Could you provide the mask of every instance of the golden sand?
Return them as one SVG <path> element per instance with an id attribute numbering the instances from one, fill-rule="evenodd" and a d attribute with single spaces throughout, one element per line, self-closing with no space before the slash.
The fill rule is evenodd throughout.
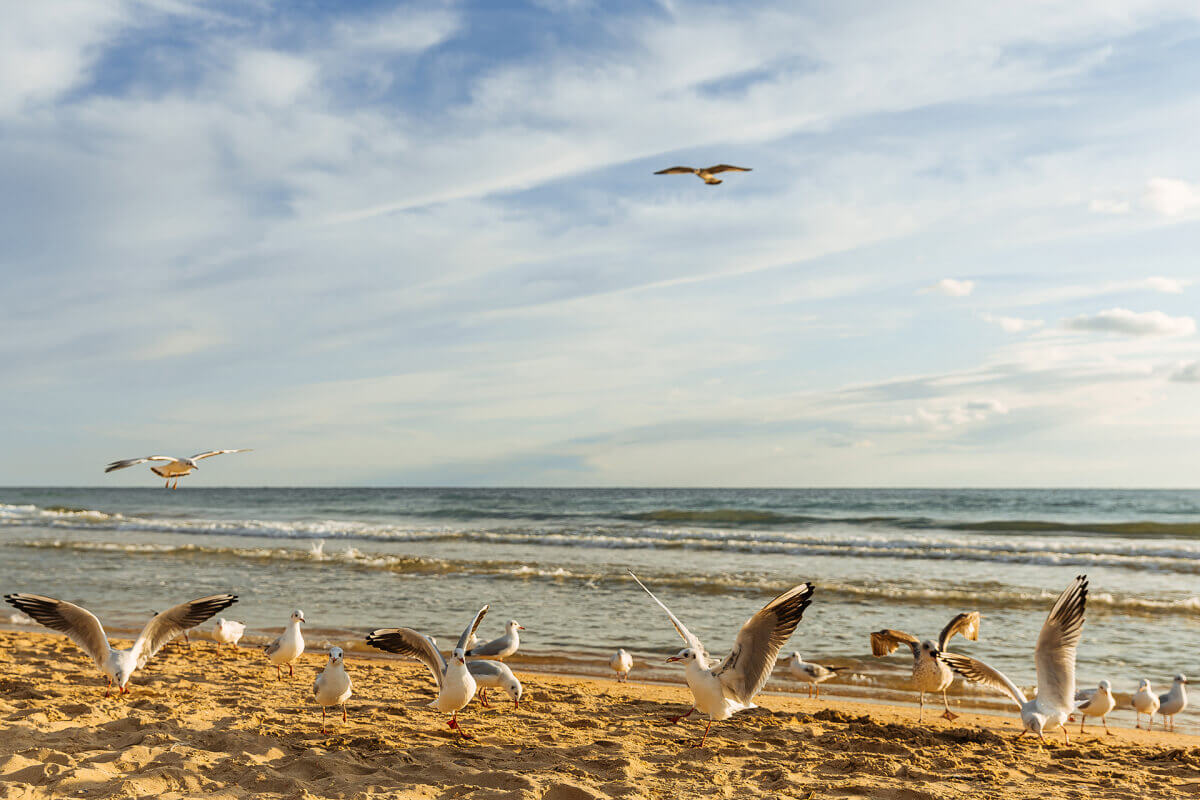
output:
<path id="1" fill-rule="evenodd" d="M 331 714 L 329 735 L 320 734 L 320 710 L 310 702 L 312 681 L 326 661 L 323 653 L 305 653 L 292 680 L 276 681 L 261 652 L 247 648 L 218 654 L 211 642 L 173 643 L 133 678 L 130 697 L 103 699 L 103 678 L 72 643 L 54 634 L 0 632 L 0 796 L 7 798 L 251 798 L 468 798 L 475 800 L 581 800 L 592 798 L 786 797 L 921 799 L 928 798 L 1200 798 L 1200 740 L 1190 736 L 1123 729 L 1039 745 L 1036 740 L 1010 741 L 1018 729 L 1014 720 L 966 713 L 953 723 L 937 720 L 917 726 L 912 708 L 763 696 L 759 708 L 714 725 L 706 747 L 693 747 L 704 723 L 667 724 L 663 717 L 687 709 L 687 688 L 519 673 L 527 691 L 519 711 L 493 691 L 493 709 L 470 705 L 459 719 L 476 740 L 458 742 L 439 713 L 424 707 L 434 694 L 424 666 L 387 659 L 347 659 L 355 686 L 347 724 Z"/>

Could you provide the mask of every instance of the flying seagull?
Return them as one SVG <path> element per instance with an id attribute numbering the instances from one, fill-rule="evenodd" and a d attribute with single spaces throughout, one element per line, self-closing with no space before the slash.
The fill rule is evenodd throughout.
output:
<path id="1" fill-rule="evenodd" d="M 685 677 L 694 697 L 694 706 L 685 714 L 671 718 L 674 723 L 698 710 L 710 717 L 699 746 L 703 746 L 713 721 L 727 719 L 736 712 L 755 707 L 753 699 L 767 682 L 781 649 L 794 631 L 811 601 L 813 586 L 810 582 L 795 586 L 770 601 L 743 625 L 728 656 L 715 668 L 710 669 L 703 643 L 630 571 L 635 581 L 667 614 L 678 633 L 689 646 L 669 658 L 668 662 L 685 661 Z"/>
<path id="2" fill-rule="evenodd" d="M 1061 728 L 1065 741 L 1070 742 L 1065 724 L 1076 706 L 1075 661 L 1085 617 L 1088 583 L 1087 576 L 1079 575 L 1057 599 L 1040 632 L 1035 650 L 1037 686 L 1033 699 L 1028 699 L 1012 680 L 994 668 L 976 659 L 954 654 L 942 654 L 941 658 L 957 673 L 970 681 L 998 689 L 1007 695 L 1019 708 L 1023 725 L 1019 738 L 1032 731 L 1043 741 L 1045 731 Z"/>
<path id="3" fill-rule="evenodd" d="M 920 642 L 912 635 L 901 631 L 886 629 L 871 633 L 870 638 L 873 654 L 878 657 L 889 655 L 902 644 L 909 645 L 913 655 L 912 678 L 913 685 L 919 692 L 920 709 L 918 722 L 922 721 L 925 692 L 942 693 L 945 711 L 942 716 L 951 722 L 958 717 L 949 708 L 945 693 L 954 680 L 953 672 L 942 659 L 948 644 L 956 633 L 971 641 L 977 640 L 981 616 L 978 612 L 965 612 L 957 615 L 944 627 L 936 643 L 930 639 Z"/>
<path id="4" fill-rule="evenodd" d="M 702 179 L 706 184 L 713 185 L 722 184 L 722 180 L 714 177 L 715 174 L 730 171 L 747 172 L 753 169 L 723 164 L 704 168 L 694 168 L 686 166 L 676 166 L 655 172 L 656 175 L 673 174 L 693 174 Z"/>
<path id="5" fill-rule="evenodd" d="M 34 594 L 18 593 L 6 595 L 4 600 L 44 626 L 63 632 L 91 658 L 108 679 L 105 697 L 111 696 L 111 687 L 115 682 L 120 696 L 128 691 L 126 686 L 133 673 L 144 666 L 165 644 L 184 631 L 205 621 L 237 601 L 237 595 L 218 594 L 189 601 L 157 614 L 147 623 L 131 648 L 119 651 L 110 645 L 101 623 L 90 611 L 68 602 Z"/>
<path id="6" fill-rule="evenodd" d="M 107 465 L 105 469 L 106 473 L 140 464 L 149 461 L 163 461 L 168 463 L 161 467 L 151 467 L 152 472 L 166 480 L 165 488 L 178 488 L 178 478 L 186 475 L 199 468 L 197 461 L 203 459 L 222 454 L 244 452 L 249 452 L 251 449 L 223 449 L 202 452 L 187 458 L 180 458 L 162 455 L 154 455 L 146 457 L 116 461 Z M 172 478 L 175 482 L 174 487 L 170 487 Z"/>

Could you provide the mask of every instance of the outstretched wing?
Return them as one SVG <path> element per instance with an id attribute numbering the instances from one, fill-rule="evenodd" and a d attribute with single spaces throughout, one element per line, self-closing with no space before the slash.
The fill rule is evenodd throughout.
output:
<path id="1" fill-rule="evenodd" d="M 152 456 L 111 462 L 105 469 L 106 473 L 140 464 L 149 461 L 162 461 L 173 462 L 179 460 L 174 457 L 162 455 L 152 455 Z"/>
<path id="2" fill-rule="evenodd" d="M 948 644 L 956 633 L 971 641 L 977 641 L 981 617 L 978 611 L 959 613 L 944 627 L 938 639 L 938 651 L 945 650 Z"/>
<path id="3" fill-rule="evenodd" d="M 656 175 L 669 174 L 692 174 L 696 171 L 693 168 L 684 166 L 676 166 L 655 172 Z"/>
<path id="4" fill-rule="evenodd" d="M 902 644 L 906 644 L 910 646 L 914 658 L 919 657 L 919 639 L 905 632 L 889 629 L 884 629 L 870 634 L 873 656 L 881 657 L 891 654 Z"/>
<path id="5" fill-rule="evenodd" d="M 736 166 L 724 164 L 718 164 L 720 165 L 713 166 L 703 170 L 705 172 L 712 174 L 728 171 L 752 171 L 752 168 L 744 168 Z"/>
<path id="6" fill-rule="evenodd" d="M 813 584 L 805 583 L 792 588 L 770 601 L 743 625 L 728 656 L 713 673 L 718 677 L 726 691 L 743 704 L 748 705 L 766 682 L 775 664 L 780 650 L 790 637 L 801 620 L 804 610 L 810 605 L 813 592 Z"/>
<path id="7" fill-rule="evenodd" d="M 410 628 L 377 629 L 366 637 L 367 643 L 373 647 L 419 660 L 429 668 L 437 686 L 440 690 L 447 664 L 432 639 Z"/>
<path id="8" fill-rule="evenodd" d="M 168 642 L 185 631 L 207 620 L 237 602 L 237 596 L 230 594 L 218 594 L 188 601 L 157 614 L 149 621 L 133 645 L 133 653 L 139 669 Z"/>
<path id="9" fill-rule="evenodd" d="M 191 460 L 198 460 L 203 459 L 217 455 L 231 453 L 248 452 L 252 449 L 222 449 L 202 452 L 191 456 Z"/>
<path id="10" fill-rule="evenodd" d="M 476 614 L 471 624 L 464 630 L 459 639 L 456 648 L 465 651 L 469 640 L 474 636 L 476 631 L 489 609 L 489 605 L 484 605 Z"/>
<path id="11" fill-rule="evenodd" d="M 60 600 L 33 594 L 17 593 L 4 596 L 5 601 L 17 608 L 44 626 L 63 632 L 92 658 L 98 667 L 103 669 L 111 649 L 99 620 L 89 611 L 79 606 Z"/>
<path id="12" fill-rule="evenodd" d="M 951 653 L 943 653 L 938 657 L 955 672 L 969 681 L 994 688 L 1006 694 L 1020 709 L 1027 701 L 1026 695 L 1007 676 L 983 662 L 972 658 Z"/>
<path id="13" fill-rule="evenodd" d="M 688 646 L 699 653 L 705 652 L 703 645 L 697 637 L 689 631 L 677 617 L 671 612 L 669 608 L 650 591 L 631 570 L 629 573 L 638 584 L 666 613 L 677 631 Z"/>
<path id="14" fill-rule="evenodd" d="M 1075 672 L 1076 650 L 1081 637 L 1085 614 L 1088 583 L 1086 576 L 1080 574 L 1057 599 L 1040 633 L 1036 647 L 1035 656 L 1037 672 L 1039 701 L 1050 703 L 1056 708 L 1069 709 L 1073 707 L 1075 690 Z"/>

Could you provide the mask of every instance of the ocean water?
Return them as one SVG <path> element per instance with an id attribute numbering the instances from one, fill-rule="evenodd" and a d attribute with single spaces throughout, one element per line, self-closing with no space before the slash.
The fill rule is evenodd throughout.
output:
<path id="1" fill-rule="evenodd" d="M 34 591 L 87 605 L 114 631 L 138 629 L 153 609 L 208 593 L 230 590 L 241 597 L 231 612 L 261 638 L 281 629 L 293 607 L 305 610 L 311 639 L 361 649 L 361 636 L 375 627 L 407 625 L 452 641 L 481 603 L 492 604 L 481 637 L 498 635 L 509 617 L 525 625 L 521 658 L 526 667 L 605 674 L 607 655 L 620 645 L 636 653 L 641 677 L 682 680 L 662 659 L 683 645 L 666 619 L 626 575 L 633 568 L 716 654 L 724 654 L 744 619 L 776 593 L 805 580 L 816 584 L 815 600 L 785 652 L 852 666 L 856 674 L 839 694 L 912 701 L 906 688 L 909 657 L 871 658 L 868 632 L 890 626 L 930 639 L 958 611 L 977 609 L 983 614 L 980 642 L 955 641 L 953 649 L 985 659 L 1028 688 L 1035 684 L 1032 647 L 1052 600 L 1076 574 L 1088 573 L 1092 588 L 1077 673 L 1082 686 L 1108 677 L 1119 694 L 1129 695 L 1144 676 L 1164 692 L 1174 672 L 1200 673 L 1200 491 L 1022 490 L 295 489 L 153 489 L 53 488 L 0 488 L 0 592 Z M 983 691 L 966 697 L 974 705 L 1004 707 Z M 5 610 L 0 622 L 22 623 Z"/>

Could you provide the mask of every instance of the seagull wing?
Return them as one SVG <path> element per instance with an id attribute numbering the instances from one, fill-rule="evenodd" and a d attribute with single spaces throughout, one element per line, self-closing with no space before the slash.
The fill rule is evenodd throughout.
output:
<path id="1" fill-rule="evenodd" d="M 185 631 L 203 622 L 237 602 L 237 596 L 230 594 L 217 594 L 192 600 L 157 614 L 149 621 L 133 645 L 133 652 L 139 668 L 143 667 L 166 643 Z"/>
<path id="2" fill-rule="evenodd" d="M 105 469 L 106 473 L 140 464 L 149 461 L 161 461 L 174 462 L 180 460 L 174 457 L 162 455 L 152 455 L 152 456 L 111 462 Z"/>
<path id="3" fill-rule="evenodd" d="M 467 656 L 490 656 L 497 655 L 507 647 L 510 642 L 510 636 L 506 635 L 490 641 L 482 645 L 477 646 L 465 651 Z"/>
<path id="4" fill-rule="evenodd" d="M 943 651 L 956 633 L 971 641 L 976 641 L 978 637 L 981 615 L 977 612 L 965 612 L 957 615 L 944 627 L 938 639 L 938 649 Z"/>
<path id="5" fill-rule="evenodd" d="M 1074 706 L 1076 650 L 1081 637 L 1085 614 L 1088 583 L 1086 576 L 1077 577 L 1056 601 L 1040 633 L 1035 651 L 1038 685 L 1037 697 L 1059 709 L 1070 709 Z"/>
<path id="6" fill-rule="evenodd" d="M 419 660 L 428 667 L 440 691 L 443 678 L 446 667 L 446 661 L 435 645 L 432 639 L 410 628 L 377 629 L 366 637 L 367 643 L 373 647 Z"/>
<path id="7" fill-rule="evenodd" d="M 693 168 L 684 166 L 676 166 L 655 172 L 656 175 L 671 174 L 693 174 L 697 171 Z"/>
<path id="8" fill-rule="evenodd" d="M 650 591 L 631 570 L 629 573 L 638 584 L 666 613 L 677 631 L 688 646 L 699 653 L 704 653 L 704 647 L 700 640 L 686 628 L 680 620 L 671 612 L 669 608 Z"/>
<path id="9" fill-rule="evenodd" d="M 475 633 L 489 609 L 489 605 L 484 605 L 476 614 L 471 624 L 464 630 L 459 639 L 456 648 L 466 651 L 467 643 Z"/>
<path id="10" fill-rule="evenodd" d="M 207 451 L 196 454 L 191 457 L 192 460 L 199 460 L 222 454 L 245 452 L 250 452 L 252 449 L 223 449 L 221 450 L 217 450 Z"/>
<path id="11" fill-rule="evenodd" d="M 724 164 L 720 164 L 701 170 L 706 173 L 712 174 L 729 171 L 752 171 L 752 168 L 746 168 Z"/>
<path id="12" fill-rule="evenodd" d="M 743 625 L 728 656 L 713 673 L 718 677 L 726 692 L 747 706 L 765 684 L 776 662 L 779 652 L 800 622 L 804 611 L 810 605 L 813 592 L 813 584 L 806 583 L 793 587 L 770 601 Z"/>
<path id="13" fill-rule="evenodd" d="M 919 640 L 910 634 L 900 631 L 888 629 L 884 629 L 870 634 L 870 638 L 873 655 L 880 657 L 891 654 L 902 644 L 909 644 L 914 658 L 919 657 Z"/>
<path id="14" fill-rule="evenodd" d="M 499 662 L 484 660 L 475 660 L 467 663 L 468 670 L 472 676 L 476 677 L 495 678 L 502 678 L 509 671 L 507 667 Z"/>
<path id="15" fill-rule="evenodd" d="M 1020 709 L 1027 701 L 1025 694 L 1007 676 L 983 662 L 972 658 L 951 653 L 943 653 L 938 657 L 955 672 L 969 681 L 996 689 L 1004 693 L 1012 699 Z"/>
<path id="16" fill-rule="evenodd" d="M 101 623 L 91 612 L 79 606 L 60 600 L 33 594 L 18 593 L 6 595 L 4 600 L 44 626 L 63 632 L 92 658 L 98 667 L 102 670 L 111 650 Z"/>

